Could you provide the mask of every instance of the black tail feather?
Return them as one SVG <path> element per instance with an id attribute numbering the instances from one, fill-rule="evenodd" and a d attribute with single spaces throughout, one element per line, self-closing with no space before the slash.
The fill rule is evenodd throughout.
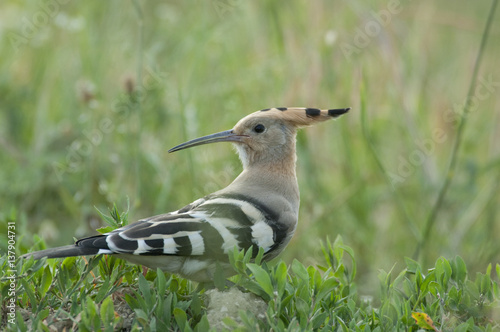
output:
<path id="1" fill-rule="evenodd" d="M 81 240 L 74 244 L 67 246 L 60 247 L 37 251 L 26 254 L 20 257 L 28 259 L 32 257 L 35 260 L 41 259 L 45 257 L 50 258 L 60 258 L 78 256 L 98 255 L 100 247 L 90 246 L 96 240 L 95 238 L 90 241 L 84 241 L 85 239 Z"/>
<path id="2" fill-rule="evenodd" d="M 26 254 L 21 257 L 28 259 L 33 257 L 33 259 L 38 260 L 45 257 L 50 258 L 60 258 L 76 256 L 95 255 L 99 252 L 99 248 L 95 248 L 83 247 L 75 245 L 70 245 L 54 248 L 48 249 Z"/>
<path id="3" fill-rule="evenodd" d="M 32 257 L 34 260 L 38 260 L 42 258 L 61 258 L 79 256 L 95 255 L 98 254 L 100 249 L 107 251 L 109 251 L 109 248 L 106 242 L 106 235 L 98 235 L 85 238 L 77 241 L 75 244 L 43 250 L 31 253 L 26 254 L 20 257 L 28 259 Z"/>

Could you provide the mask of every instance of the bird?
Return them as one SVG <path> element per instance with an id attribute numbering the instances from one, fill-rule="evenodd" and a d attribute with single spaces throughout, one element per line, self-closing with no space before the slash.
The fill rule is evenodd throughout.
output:
<path id="1" fill-rule="evenodd" d="M 227 278 L 235 273 L 229 263 L 228 254 L 234 250 L 251 250 L 254 259 L 261 247 L 264 252 L 263 261 L 269 261 L 282 252 L 290 241 L 297 227 L 300 201 L 298 184 L 296 176 L 296 134 L 298 129 L 338 117 L 348 112 L 351 108 L 326 109 L 290 107 L 266 108 L 250 114 L 236 123 L 232 129 L 190 140 L 172 148 L 167 152 L 173 152 L 197 146 L 219 142 L 231 142 L 236 147 L 243 169 L 233 182 L 223 189 L 198 199 L 176 211 L 142 219 L 104 234 L 83 238 L 70 245 L 28 253 L 22 257 L 28 259 L 57 258 L 105 254 L 114 255 L 127 261 L 180 276 L 201 283 L 212 282 L 216 269 L 221 267 Z"/>

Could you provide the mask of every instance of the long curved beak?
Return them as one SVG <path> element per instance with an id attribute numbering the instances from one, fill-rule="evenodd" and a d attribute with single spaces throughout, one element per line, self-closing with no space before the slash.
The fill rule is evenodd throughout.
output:
<path id="1" fill-rule="evenodd" d="M 242 135 L 238 135 L 234 133 L 232 129 L 225 131 L 209 135 L 194 139 L 178 145 L 168 150 L 169 153 L 196 146 L 201 145 L 219 142 L 242 142 L 242 139 L 248 136 Z"/>

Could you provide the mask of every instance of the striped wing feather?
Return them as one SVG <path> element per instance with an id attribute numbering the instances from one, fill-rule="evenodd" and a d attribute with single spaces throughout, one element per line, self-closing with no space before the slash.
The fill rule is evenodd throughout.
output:
<path id="1" fill-rule="evenodd" d="M 276 222 L 278 216 L 261 204 L 244 197 L 232 195 L 226 196 L 207 197 L 199 200 L 178 211 L 141 220 L 135 223 L 119 229 L 105 235 L 106 245 L 101 247 L 100 253 L 110 253 L 141 255 L 159 255 L 196 256 L 222 260 L 227 259 L 227 253 L 237 246 L 240 250 L 253 247 L 254 256 L 258 251 L 258 247 L 263 247 L 266 253 L 282 242 L 286 236 L 286 231 L 279 228 Z M 85 239 L 80 242 L 84 242 L 91 239 Z M 85 246 L 85 242 L 78 244 Z"/>

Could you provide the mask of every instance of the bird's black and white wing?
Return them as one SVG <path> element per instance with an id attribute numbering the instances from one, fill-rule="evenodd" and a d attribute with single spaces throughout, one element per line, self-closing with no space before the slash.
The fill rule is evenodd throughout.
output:
<path id="1" fill-rule="evenodd" d="M 149 218 L 116 230 L 104 235 L 104 239 L 99 239 L 99 253 L 114 254 L 155 255 L 196 256 L 219 260 L 226 260 L 228 252 L 236 247 L 240 249 L 254 248 L 254 256 L 258 252 L 258 248 L 262 247 L 266 255 L 277 247 L 285 240 L 287 232 L 277 223 L 278 215 L 260 203 L 239 195 L 226 195 L 203 198 L 178 211 Z M 84 245 L 90 238 L 78 241 L 77 245 Z M 95 237 L 92 244 L 97 245 Z"/>
<path id="2" fill-rule="evenodd" d="M 180 210 L 144 219 L 106 234 L 81 239 L 73 245 L 45 250 L 25 255 L 37 259 L 44 257 L 52 258 L 85 255 L 114 254 L 132 262 L 155 268 L 159 267 L 165 271 L 182 275 L 194 280 L 204 281 L 210 279 L 215 267 L 215 261 L 228 262 L 227 254 L 236 247 L 240 250 L 252 248 L 253 256 L 257 254 L 260 247 L 264 249 L 265 257 L 274 257 L 273 251 L 280 251 L 289 238 L 289 231 L 278 224 L 279 214 L 262 204 L 248 197 L 232 194 L 234 195 L 211 195 L 196 201 Z"/>

